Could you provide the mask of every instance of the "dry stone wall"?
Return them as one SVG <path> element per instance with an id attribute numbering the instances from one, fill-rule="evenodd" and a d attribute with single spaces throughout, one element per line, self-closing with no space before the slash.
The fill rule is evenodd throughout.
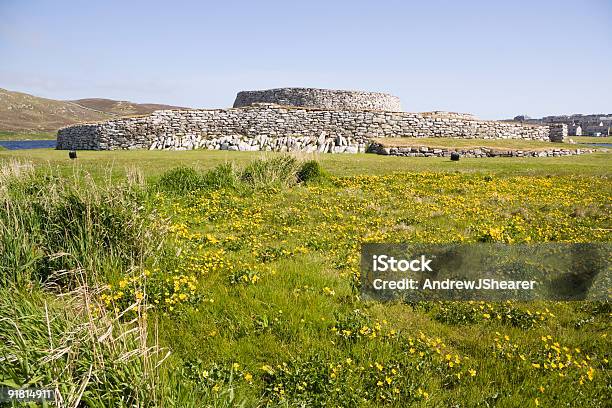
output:
<path id="1" fill-rule="evenodd" d="M 273 103 L 278 105 L 333 110 L 360 110 L 401 111 L 400 99 L 395 96 L 383 93 L 354 91 L 336 90 L 309 88 L 280 88 L 275 89 L 256 91 L 242 91 L 237 94 L 233 108 L 248 106 L 258 103 Z"/>
<path id="2" fill-rule="evenodd" d="M 506 149 L 482 147 L 474 148 L 434 148 L 426 146 L 394 147 L 389 147 L 377 142 L 368 145 L 367 152 L 385 155 L 415 157 L 450 157 L 452 153 L 458 153 L 462 157 L 473 158 L 496 157 L 553 157 L 578 155 L 595 152 L 595 149 L 566 148 L 551 144 L 552 148 L 546 149 L 531 150 L 525 149 Z"/>
<path id="3" fill-rule="evenodd" d="M 485 121 L 457 116 L 397 112 L 328 110 L 285 107 L 272 104 L 256 104 L 248 107 L 210 110 L 163 110 L 144 117 L 124 118 L 93 124 L 76 125 L 64 128 L 58 131 L 57 149 L 98 150 L 129 149 L 166 149 L 183 150 L 199 148 L 229 150 L 257 150 L 323 152 L 364 152 L 371 139 L 383 137 L 454 137 L 461 138 L 549 140 L 550 130 L 548 126 L 531 125 L 512 122 Z"/>

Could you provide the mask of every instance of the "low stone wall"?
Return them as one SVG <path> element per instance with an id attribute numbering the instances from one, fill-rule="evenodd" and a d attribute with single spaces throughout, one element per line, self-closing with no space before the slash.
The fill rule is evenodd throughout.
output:
<path id="1" fill-rule="evenodd" d="M 395 96 L 383 93 L 309 88 L 280 88 L 256 91 L 242 91 L 237 94 L 233 107 L 239 107 L 250 106 L 256 103 L 271 103 L 284 106 L 302 107 L 331 110 L 358 110 L 401 111 L 400 99 Z"/>
<path id="2" fill-rule="evenodd" d="M 550 127 L 515 123 L 478 120 L 467 118 L 403 112 L 353 111 L 324 110 L 284 107 L 270 104 L 257 104 L 251 107 L 210 110 L 173 110 L 157 111 L 148 116 L 117 119 L 95 124 L 75 125 L 58 130 L 57 149 L 96 150 L 129 149 L 170 149 L 183 150 L 200 148 L 238 150 L 297 150 L 331 152 L 351 151 L 364 151 L 371 138 L 388 137 L 454 137 L 461 138 L 549 140 Z"/>
<path id="3" fill-rule="evenodd" d="M 482 148 L 466 148 L 462 149 L 450 148 L 433 148 L 425 146 L 399 147 L 386 147 L 379 143 L 373 143 L 368 146 L 367 152 L 385 155 L 413 157 L 450 157 L 453 152 L 459 153 L 461 157 L 473 158 L 496 157 L 552 157 L 576 155 L 595 152 L 595 149 L 572 149 L 552 147 L 545 150 L 517 150 L 480 147 Z"/>

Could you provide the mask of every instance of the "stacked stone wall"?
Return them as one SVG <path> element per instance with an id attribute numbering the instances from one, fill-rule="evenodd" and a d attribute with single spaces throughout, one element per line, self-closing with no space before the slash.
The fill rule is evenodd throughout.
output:
<path id="1" fill-rule="evenodd" d="M 483 147 L 469 148 L 434 148 L 426 146 L 394 147 L 385 146 L 375 141 L 368 146 L 367 152 L 383 155 L 414 157 L 450 157 L 452 153 L 459 153 L 460 157 L 474 158 L 497 157 L 553 157 L 577 155 L 588 153 L 593 153 L 595 149 L 565 148 L 551 144 L 552 148 L 535 150 L 523 149 L 510 149 Z"/>
<path id="2" fill-rule="evenodd" d="M 333 110 L 359 110 L 402 111 L 399 97 L 383 93 L 354 91 L 307 88 L 279 88 L 275 89 L 256 91 L 243 91 L 238 93 L 233 106 L 238 107 L 250 106 L 257 103 L 271 103 L 284 106 L 289 106 Z"/>
<path id="3" fill-rule="evenodd" d="M 61 129 L 58 133 L 57 149 L 102 150 L 125 149 L 168 149 L 183 150 L 201 148 L 206 149 L 341 152 L 364 152 L 371 139 L 383 137 L 447 137 L 464 138 L 549 140 L 550 132 L 549 126 L 478 120 L 456 116 L 399 112 L 328 110 L 285 107 L 271 104 L 257 104 L 249 107 L 211 110 L 171 110 L 157 111 L 148 116 L 117 119 L 95 124 L 76 125 Z"/>

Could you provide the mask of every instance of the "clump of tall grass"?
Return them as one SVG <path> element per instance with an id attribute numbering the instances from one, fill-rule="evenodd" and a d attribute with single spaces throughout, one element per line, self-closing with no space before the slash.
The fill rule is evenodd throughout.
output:
<path id="1" fill-rule="evenodd" d="M 133 320 L 127 322 L 122 319 L 124 312 L 110 312 L 99 303 L 99 290 L 86 284 L 84 278 L 75 289 L 60 296 L 52 296 L 41 290 L 29 291 L 0 288 L 0 382 L 13 388 L 36 387 L 54 390 L 56 405 L 62 407 L 108 407 L 157 406 L 161 387 L 158 369 L 169 353 L 159 347 L 156 340 L 151 341 L 147 326 L 147 306 L 145 300 L 132 304 L 128 309 L 136 312 Z"/>
<path id="2" fill-rule="evenodd" d="M 158 188 L 164 191 L 182 194 L 197 190 L 205 187 L 205 183 L 203 177 L 199 172 L 192 168 L 184 166 L 180 166 L 165 172 L 159 179 L 157 183 Z"/>
<path id="3" fill-rule="evenodd" d="M 246 191 L 270 189 L 280 190 L 291 187 L 299 183 L 316 182 L 323 181 L 327 176 L 317 161 L 311 160 L 303 162 L 295 157 L 288 155 L 265 157 L 251 161 L 245 167 L 241 168 L 231 163 L 222 164 L 205 173 L 201 173 L 192 168 L 186 167 L 180 167 L 170 170 L 162 175 L 157 183 L 157 188 L 163 191 L 182 194 L 202 190 L 228 188 Z"/>
<path id="4" fill-rule="evenodd" d="M 286 155 L 272 157 L 267 159 L 260 159 L 250 162 L 242 171 L 239 178 L 248 186 L 254 188 L 284 188 L 293 186 L 298 182 L 297 173 L 300 167 L 300 163 L 295 157 Z"/>
<path id="5" fill-rule="evenodd" d="M 228 162 L 219 165 L 205 173 L 202 175 L 203 184 L 208 188 L 214 189 L 227 188 L 238 188 L 240 185 L 240 170 L 232 162 Z"/>
<path id="6" fill-rule="evenodd" d="M 214 392 L 194 384 L 179 362 L 173 360 L 169 350 L 159 346 L 157 326 L 150 327 L 149 321 L 154 314 L 145 296 L 122 309 L 109 309 L 103 304 L 101 294 L 106 288 L 94 282 L 81 271 L 72 271 L 78 284 L 72 290 L 58 294 L 38 288 L 31 290 L 0 287 L 0 384 L 15 389 L 31 387 L 53 390 L 53 406 L 74 408 L 81 407 L 101 408 L 106 407 L 225 407 L 244 406 L 234 395 L 234 385 L 231 380 Z M 141 277 L 146 281 L 146 274 Z"/>
<path id="7" fill-rule="evenodd" d="M 124 181 L 95 182 L 87 174 L 77 173 L 69 177 L 59 176 L 48 170 L 41 171 L 26 163 L 13 162 L 0 167 L 0 383 L 13 388 L 33 387 L 53 389 L 57 407 L 91 407 L 234 406 L 235 402 L 231 383 L 212 396 L 187 386 L 183 372 L 174 370 L 168 353 L 158 346 L 156 328 L 147 327 L 147 319 L 157 315 L 148 307 L 147 284 L 143 283 L 143 295 L 120 309 L 107 307 L 101 295 L 108 287 L 101 285 L 110 275 L 132 270 L 143 271 L 143 282 L 147 280 L 143 267 L 147 260 L 158 260 L 165 248 L 162 236 L 166 222 L 156 216 L 140 173 L 129 173 Z"/>
<path id="8" fill-rule="evenodd" d="M 300 167 L 296 175 L 298 182 L 303 183 L 316 182 L 320 182 L 325 180 L 329 177 L 318 161 L 314 160 L 308 160 L 303 163 Z"/>
<path id="9" fill-rule="evenodd" d="M 77 173 L 68 177 L 60 177 L 49 171 L 36 171 L 32 165 L 13 162 L 0 167 L 0 287 L 12 284 L 20 286 L 32 281 L 43 282 L 55 276 L 57 272 L 80 268 L 94 274 L 112 270 L 123 269 L 142 264 L 143 260 L 155 251 L 160 241 L 155 224 L 160 222 L 154 216 L 154 209 L 146 207 L 146 191 L 139 177 L 133 175 L 123 182 L 102 184 L 94 182 L 87 174 Z M 63 274 L 64 283 L 71 275 Z"/>
<path id="10" fill-rule="evenodd" d="M 204 173 L 199 172 L 193 168 L 182 166 L 174 168 L 162 174 L 156 184 L 158 190 L 164 191 L 172 193 L 183 194 L 204 189 L 237 188 L 241 185 L 241 170 L 236 167 L 233 163 L 229 162 L 221 164 L 210 170 Z"/>

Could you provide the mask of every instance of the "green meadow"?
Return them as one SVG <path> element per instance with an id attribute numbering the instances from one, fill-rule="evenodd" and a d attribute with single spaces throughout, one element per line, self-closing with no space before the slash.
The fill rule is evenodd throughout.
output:
<path id="1" fill-rule="evenodd" d="M 612 163 L 609 152 L 557 158 L 486 158 L 482 159 L 410 158 L 369 155 L 292 155 L 212 151 L 150 151 L 78 152 L 77 160 L 70 160 L 66 151 L 40 150 L 0 151 L 0 383 L 10 386 L 34 385 L 56 389 L 65 406 L 117 407 L 357 407 L 490 407 L 608 407 L 612 369 L 610 363 L 612 311 L 608 302 L 364 302 L 359 293 L 359 251 L 362 243 L 535 242 L 610 242 L 612 235 Z"/>
<path id="2" fill-rule="evenodd" d="M 458 162 L 452 162 L 445 158 L 421 158 L 382 156 L 371 154 L 341 155 L 324 155 L 313 156 L 332 176 L 347 176 L 364 174 L 381 175 L 403 172 L 416 172 L 425 171 L 446 173 L 450 172 L 475 173 L 506 175 L 610 175 L 610 156 L 607 151 L 584 155 L 550 158 L 489 158 L 483 159 L 463 158 Z M 60 151 L 48 149 L 33 149 L 31 150 L 3 151 L 0 155 L 0 160 L 5 161 L 17 160 L 26 161 L 66 175 L 72 174 L 75 168 L 86 172 L 97 178 L 105 178 L 109 176 L 125 176 L 127 169 L 137 168 L 147 177 L 155 178 L 165 171 L 178 166 L 185 166 L 200 170 L 207 170 L 226 162 L 232 162 L 242 165 L 267 154 L 259 152 L 204 151 L 200 150 L 180 151 L 79 151 L 77 161 L 69 160 L 67 151 Z"/>
<path id="3" fill-rule="evenodd" d="M 602 136 L 598 137 L 588 136 L 571 136 L 571 140 L 572 139 L 578 143 L 612 143 L 612 136 Z"/>

